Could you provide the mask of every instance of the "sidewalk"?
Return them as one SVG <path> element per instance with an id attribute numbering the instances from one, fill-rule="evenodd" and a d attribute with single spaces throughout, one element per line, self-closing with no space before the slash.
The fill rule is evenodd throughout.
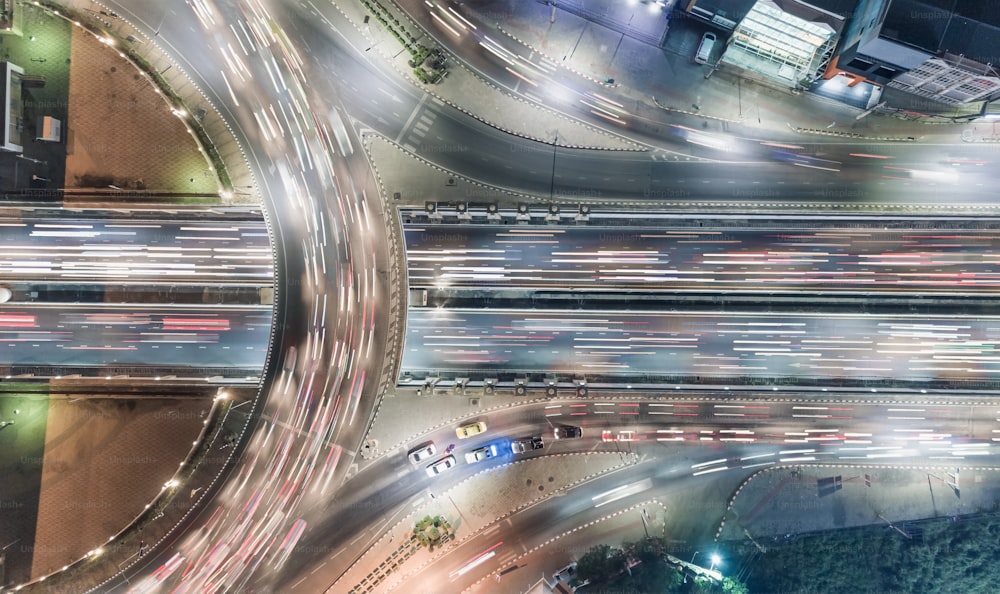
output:
<path id="1" fill-rule="evenodd" d="M 160 485 L 176 471 L 179 463 L 186 459 L 203 426 L 203 420 L 209 406 L 202 401 L 179 399 L 173 400 L 53 400 L 49 402 L 36 532 L 33 545 L 32 578 L 49 574 L 84 557 L 87 552 L 128 526 L 161 491 Z"/>
<path id="2" fill-rule="evenodd" d="M 67 26 L 67 35 L 72 35 L 73 59 L 69 77 L 69 116 L 67 121 L 65 183 L 59 186 L 74 189 L 88 188 L 106 192 L 108 187 L 116 187 L 124 191 L 151 190 L 217 197 L 219 184 L 217 177 L 208 168 L 205 157 L 181 120 L 172 114 L 159 91 L 124 58 L 80 28 Z M 109 200 L 116 200 L 116 194 L 109 193 Z"/>
<path id="3" fill-rule="evenodd" d="M 715 539 L 743 541 L 748 535 L 765 545 L 772 538 L 793 538 L 795 534 L 875 524 L 901 523 L 905 521 L 966 514 L 994 509 L 1000 497 L 1000 473 L 995 469 L 963 467 L 960 472 L 959 493 L 946 483 L 953 480 L 947 473 L 954 473 L 954 467 L 875 466 L 867 467 L 840 467 L 833 465 L 767 469 L 755 475 L 738 488 Z"/>

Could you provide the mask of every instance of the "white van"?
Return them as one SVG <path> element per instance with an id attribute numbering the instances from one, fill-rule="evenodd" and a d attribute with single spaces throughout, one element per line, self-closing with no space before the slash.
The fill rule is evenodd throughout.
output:
<path id="1" fill-rule="evenodd" d="M 708 63 L 716 42 L 716 35 L 711 32 L 706 32 L 703 36 L 694 59 L 695 63 L 704 64 Z"/>

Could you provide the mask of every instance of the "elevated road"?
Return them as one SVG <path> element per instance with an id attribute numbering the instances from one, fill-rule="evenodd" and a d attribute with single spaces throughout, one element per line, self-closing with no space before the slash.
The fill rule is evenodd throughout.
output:
<path id="1" fill-rule="evenodd" d="M 78 212 L 66 210 L 61 216 L 0 218 L 0 282 L 42 281 L 100 285 L 193 283 L 201 286 L 223 284 L 256 284 L 262 286 L 274 286 L 273 258 L 264 221 L 259 215 L 249 220 L 204 219 L 180 220 L 165 217 L 127 218 L 90 218 Z"/>
<path id="2" fill-rule="evenodd" d="M 786 378 L 854 384 L 867 381 L 893 380 L 904 383 L 939 382 L 957 386 L 965 382 L 990 381 L 1000 370 L 1000 358 L 995 350 L 1000 339 L 1000 318 L 955 316 L 767 313 L 582 311 L 566 310 L 489 310 L 413 308 L 410 312 L 401 372 L 416 377 L 442 373 L 467 377 L 481 377 L 502 372 L 580 376 L 615 375 L 626 381 L 653 381 L 666 376 L 689 379 L 693 383 L 717 383 L 742 378 Z"/>
<path id="3" fill-rule="evenodd" d="M 121 370 L 133 366 L 146 370 L 187 368 L 213 370 L 222 367 L 250 371 L 257 376 L 263 367 L 272 320 L 272 306 L 204 306 L 117 304 L 61 304 L 7 304 L 0 313 L 0 368 L 10 366 L 49 366 L 62 368 L 66 374 L 103 368 Z"/>
<path id="4" fill-rule="evenodd" d="M 993 294 L 1000 290 L 1000 221 L 986 218 L 973 221 L 872 219 L 851 217 L 817 220 L 748 219 L 736 220 L 679 217 L 665 218 L 658 224 L 611 226 L 614 220 L 596 217 L 585 225 L 405 224 L 409 288 L 443 291 L 452 296 L 468 292 L 485 292 L 517 289 L 598 292 L 621 290 L 661 293 L 698 292 L 798 294 L 808 300 L 819 294 L 891 294 L 903 296 Z"/>

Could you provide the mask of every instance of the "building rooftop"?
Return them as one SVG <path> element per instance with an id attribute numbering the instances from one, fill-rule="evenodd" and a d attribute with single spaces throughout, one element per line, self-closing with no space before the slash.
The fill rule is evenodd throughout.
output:
<path id="1" fill-rule="evenodd" d="M 756 0 L 697 0 L 696 5 L 698 8 L 723 17 L 732 21 L 737 22 L 741 21 L 752 8 L 756 4 Z"/>
<path id="2" fill-rule="evenodd" d="M 937 55 L 944 52 L 963 55 L 976 61 L 988 64 L 999 62 L 997 50 L 1000 46 L 1000 3 L 977 0 L 892 0 L 879 36 Z"/>
<path id="3" fill-rule="evenodd" d="M 770 0 L 786 13 L 810 22 L 828 25 L 832 30 L 838 33 L 842 30 L 846 20 L 844 15 L 850 12 L 845 13 L 832 10 L 828 7 L 837 7 L 838 5 L 855 4 L 855 0 L 813 0 L 809 2 L 804 2 L 800 0 Z"/>
<path id="4" fill-rule="evenodd" d="M 860 0 L 800 0 L 800 2 L 830 13 L 846 18 L 853 14 Z"/>

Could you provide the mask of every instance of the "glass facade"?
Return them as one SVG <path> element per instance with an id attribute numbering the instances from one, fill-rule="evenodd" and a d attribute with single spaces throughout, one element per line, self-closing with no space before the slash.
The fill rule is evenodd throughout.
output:
<path id="1" fill-rule="evenodd" d="M 795 83 L 810 82 L 819 76 L 830 59 L 837 34 L 829 25 L 808 21 L 785 12 L 769 0 L 761 0 L 751 10 L 736 28 L 723 60 L 742 68 Z"/>

